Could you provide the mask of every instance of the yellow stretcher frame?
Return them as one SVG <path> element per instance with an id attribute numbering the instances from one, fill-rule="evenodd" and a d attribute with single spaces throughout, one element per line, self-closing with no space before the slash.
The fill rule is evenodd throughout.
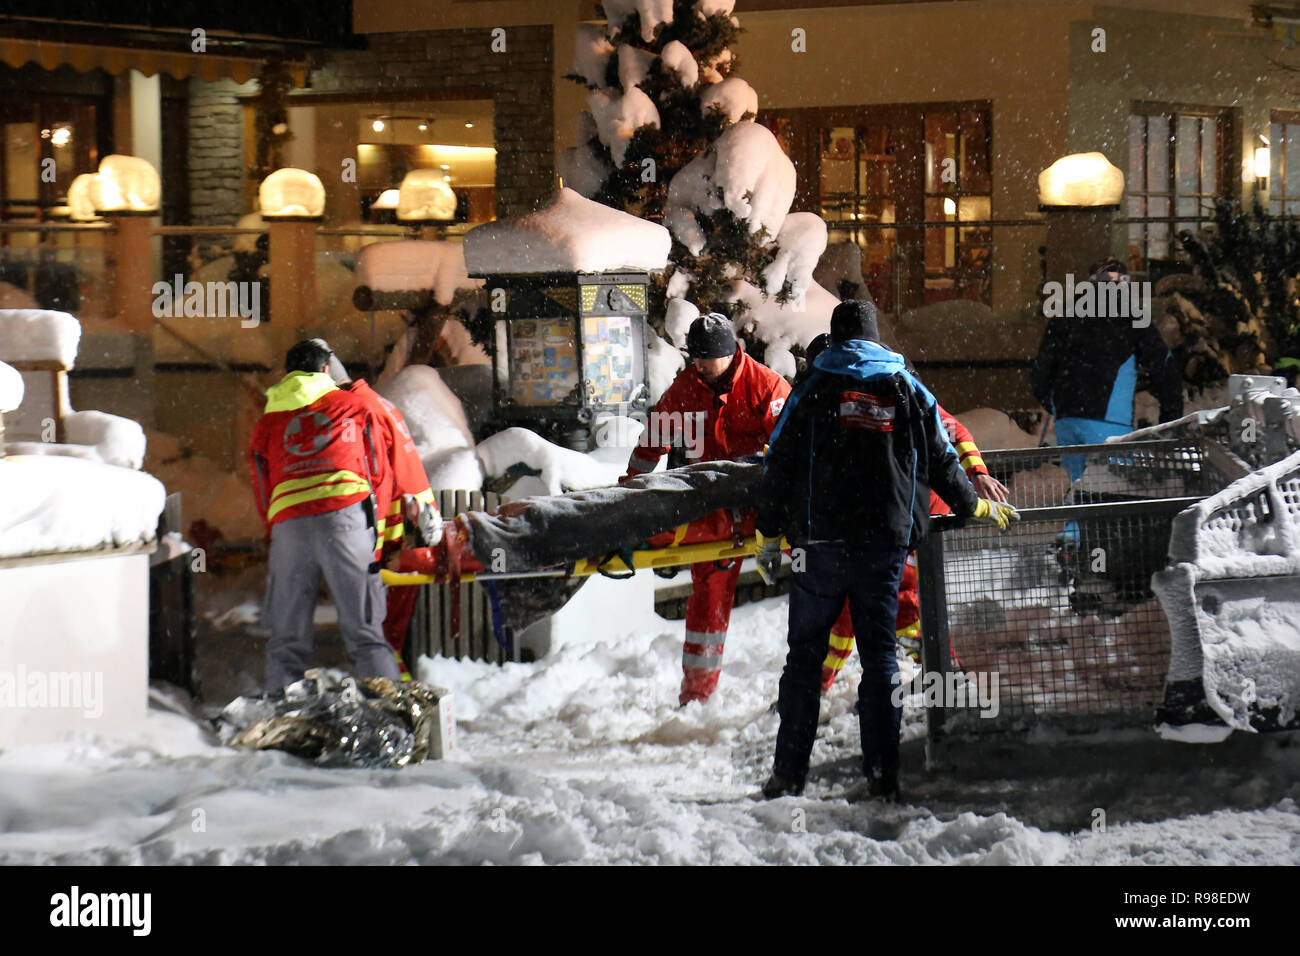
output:
<path id="1" fill-rule="evenodd" d="M 582 577 L 600 573 L 622 575 L 633 573 L 637 570 L 680 566 L 732 558 L 741 558 L 756 554 L 759 549 L 756 536 L 748 536 L 739 547 L 731 540 L 675 545 L 654 549 L 641 549 L 632 551 L 632 568 L 628 566 L 622 555 L 616 554 L 604 559 L 588 558 L 577 561 L 571 568 L 561 567 L 518 573 L 507 572 L 465 573 L 458 578 L 462 583 L 478 580 L 501 580 L 524 577 Z M 383 569 L 381 573 L 384 583 L 393 586 L 402 586 L 441 583 L 436 575 L 416 573 L 401 573 Z M 789 548 L 788 542 L 782 539 L 782 549 Z"/>

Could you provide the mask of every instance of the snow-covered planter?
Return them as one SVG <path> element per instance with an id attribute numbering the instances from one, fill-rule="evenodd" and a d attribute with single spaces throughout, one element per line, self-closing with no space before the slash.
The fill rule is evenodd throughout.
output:
<path id="1" fill-rule="evenodd" d="M 144 720 L 147 704 L 149 628 L 149 557 L 165 495 L 164 487 L 152 476 L 126 468 L 61 456 L 0 458 L 0 632 L 7 637 L 0 645 L 0 748 L 55 739 L 68 731 L 113 732 Z"/>

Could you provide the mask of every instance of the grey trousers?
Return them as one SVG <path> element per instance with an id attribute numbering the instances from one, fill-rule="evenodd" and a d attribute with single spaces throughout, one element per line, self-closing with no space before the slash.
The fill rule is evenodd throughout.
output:
<path id="1" fill-rule="evenodd" d="M 385 589 L 379 574 L 368 571 L 374 559 L 375 531 L 370 527 L 361 503 L 337 511 L 289 519 L 272 526 L 265 622 L 272 635 L 267 647 L 266 688 L 269 693 L 302 678 L 310 663 L 313 647 L 312 621 L 319 581 L 323 575 L 337 610 L 340 631 L 360 677 L 377 676 L 400 680 L 400 671 L 382 629 L 386 608 Z"/>

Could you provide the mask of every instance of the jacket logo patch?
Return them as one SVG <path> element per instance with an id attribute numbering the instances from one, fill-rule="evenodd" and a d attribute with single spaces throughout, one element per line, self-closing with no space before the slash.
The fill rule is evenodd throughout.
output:
<path id="1" fill-rule="evenodd" d="M 297 415 L 287 426 L 284 433 L 284 448 L 291 454 L 301 456 L 314 454 L 322 450 L 330 441 L 332 434 L 332 423 L 329 417 L 323 413 L 307 411 Z"/>
<path id="2" fill-rule="evenodd" d="M 893 397 L 880 397 L 860 392 L 846 391 L 840 394 L 839 418 L 841 427 L 863 429 L 881 432 L 890 432 L 894 431 L 895 411 L 895 403 Z"/>
<path id="3" fill-rule="evenodd" d="M 779 416 L 783 409 L 784 408 L 786 399 L 783 397 L 774 400 L 770 403 L 769 410 L 770 415 L 774 417 Z"/>

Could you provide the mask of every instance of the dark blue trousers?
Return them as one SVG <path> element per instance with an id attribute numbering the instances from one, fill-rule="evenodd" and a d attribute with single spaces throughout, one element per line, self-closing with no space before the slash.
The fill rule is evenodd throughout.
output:
<path id="1" fill-rule="evenodd" d="M 822 663 L 828 651 L 830 630 L 848 598 L 863 673 L 858 692 L 864 773 L 897 773 L 901 708 L 893 703 L 893 692 L 898 682 L 895 623 L 900 585 L 907 549 L 835 542 L 803 545 L 803 566 L 793 574 L 789 606 L 788 655 L 779 686 L 779 724 L 773 773 L 789 780 L 805 779 L 818 724 Z M 797 549 L 792 552 L 797 570 L 799 554 Z"/>

